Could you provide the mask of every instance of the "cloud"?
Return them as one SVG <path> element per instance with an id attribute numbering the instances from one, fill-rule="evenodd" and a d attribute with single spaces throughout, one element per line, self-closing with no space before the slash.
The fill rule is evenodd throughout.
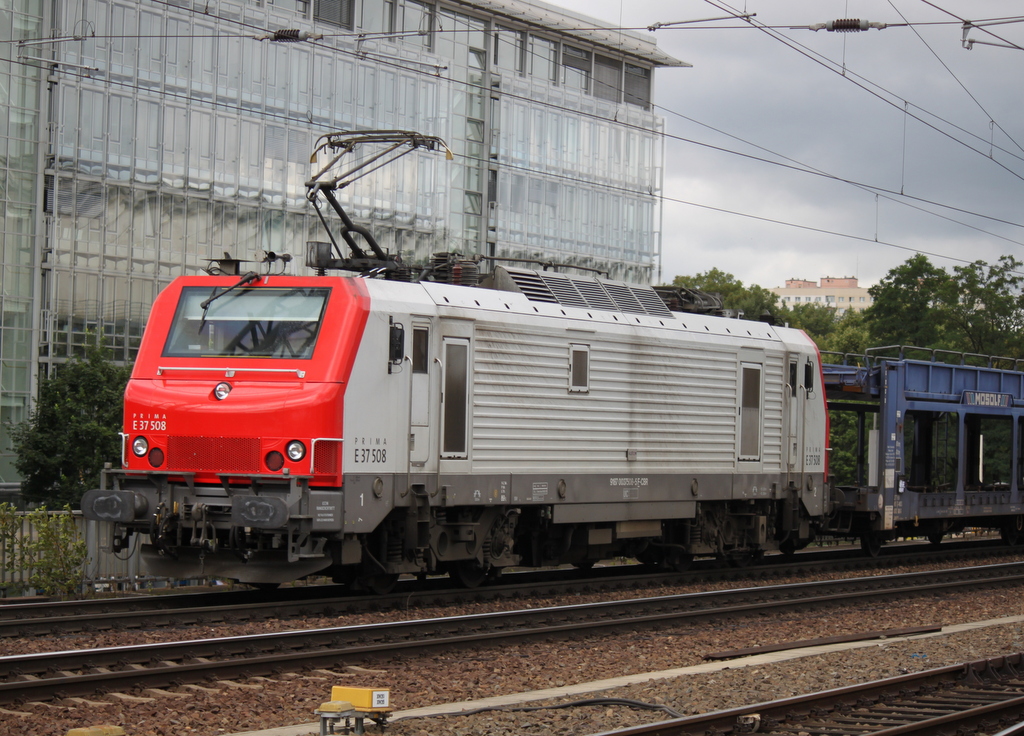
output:
<path id="1" fill-rule="evenodd" d="M 960 259 L 993 261 L 1007 253 L 1024 260 L 1024 100 L 1018 92 L 1024 66 L 1023 51 L 976 45 L 970 52 L 960 47 L 961 25 L 955 18 L 916 0 L 865 0 L 856 4 L 856 16 L 877 22 L 903 23 L 897 9 L 918 29 L 899 27 L 851 34 L 780 30 L 802 48 L 794 49 L 764 33 L 725 21 L 731 30 L 658 30 L 655 35 L 662 50 L 695 65 L 689 69 L 659 69 L 655 76 L 655 100 L 666 120 L 667 135 L 664 191 L 662 279 L 718 267 L 744 282 L 773 287 L 792 277 L 858 276 L 866 286 L 920 250 L 932 255 L 934 264 L 950 270 Z M 561 5 L 625 28 L 722 15 L 710 3 L 644 0 L 562 0 Z M 847 0 L 748 0 L 735 5 L 769 26 L 800 26 L 846 16 Z M 978 3 L 948 0 L 936 4 L 963 18 L 1019 15 L 1019 4 L 1005 0 Z M 886 190 L 879 195 L 854 185 L 765 163 L 758 158 L 782 162 L 787 158 L 841 179 Z M 1024 45 L 1024 23 L 998 26 L 997 33 Z M 712 145 L 749 156 L 713 150 Z"/>

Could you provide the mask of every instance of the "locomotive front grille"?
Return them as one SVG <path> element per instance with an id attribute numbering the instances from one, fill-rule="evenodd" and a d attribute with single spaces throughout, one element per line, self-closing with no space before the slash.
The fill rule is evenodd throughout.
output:
<path id="1" fill-rule="evenodd" d="M 314 446 L 314 454 L 313 469 L 315 474 L 328 474 L 333 475 L 338 473 L 339 469 L 339 455 L 342 443 L 334 440 L 318 440 Z"/>
<path id="2" fill-rule="evenodd" d="M 260 456 L 260 441 L 256 438 L 208 437 L 182 437 L 170 436 L 168 440 L 168 455 L 167 468 L 173 470 L 258 473 L 261 469 Z"/>

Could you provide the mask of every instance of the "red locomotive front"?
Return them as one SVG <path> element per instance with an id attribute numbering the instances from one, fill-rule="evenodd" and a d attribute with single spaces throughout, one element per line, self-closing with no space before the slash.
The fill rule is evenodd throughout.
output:
<path id="1" fill-rule="evenodd" d="M 368 315 L 369 299 L 362 281 L 352 278 L 261 276 L 251 273 L 244 276 L 200 276 L 176 278 L 157 298 L 125 395 L 122 471 L 107 473 L 110 487 L 88 492 L 82 502 L 87 518 L 118 523 L 124 530 L 123 545 L 132 532 L 148 531 L 153 542 L 149 567 L 159 572 L 160 556 L 180 555 L 181 541 L 203 554 L 226 546 L 235 549 L 252 574 L 243 576 L 261 581 L 259 559 L 264 556 L 268 564 L 285 553 L 292 560 L 312 553 L 295 540 L 309 535 L 314 511 L 303 507 L 318 502 L 325 509 L 341 509 L 331 498 L 342 485 L 343 397 Z M 327 526 L 332 526 L 331 513 L 324 511 Z"/>

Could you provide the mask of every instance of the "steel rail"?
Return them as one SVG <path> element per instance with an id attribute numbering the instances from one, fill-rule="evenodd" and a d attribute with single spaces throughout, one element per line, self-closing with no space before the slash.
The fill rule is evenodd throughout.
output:
<path id="1" fill-rule="evenodd" d="M 212 622 L 261 620 L 302 616 L 334 616 L 364 612 L 462 603 L 470 596 L 474 601 L 557 595 L 569 592 L 590 593 L 672 585 L 765 579 L 774 576 L 824 570 L 871 571 L 902 564 L 968 559 L 1015 550 L 1002 546 L 964 547 L 948 544 L 939 549 L 867 558 L 851 550 L 799 554 L 792 557 L 773 556 L 767 564 L 744 568 L 717 568 L 710 562 L 691 572 L 652 572 L 642 565 L 608 566 L 584 572 L 569 569 L 510 573 L 502 577 L 502 582 L 473 589 L 453 588 L 446 578 L 417 581 L 401 581 L 397 591 L 386 596 L 354 594 L 340 585 L 303 586 L 272 591 L 242 590 L 29 603 L 0 603 L 0 638 L 19 638 Z"/>
<path id="2" fill-rule="evenodd" d="M 997 585 L 1024 584 L 1024 563 L 909 574 L 646 598 L 524 610 L 222 638 L 0 657 L 0 702 L 43 699 L 93 692 L 98 688 L 125 687 L 158 687 L 179 683 L 271 673 L 282 668 L 328 667 L 385 654 L 490 645 L 501 641 L 583 634 L 618 628 L 630 629 L 793 608 L 803 608 L 882 597 L 908 596 Z"/>
<path id="3" fill-rule="evenodd" d="M 768 702 L 604 732 L 594 736 L 693 736 L 706 733 L 733 734 L 758 732 L 852 734 L 859 736 L 908 736 L 915 734 L 966 733 L 979 729 L 993 732 L 996 728 L 1018 724 L 1024 716 L 1024 679 L 1021 675 L 1024 654 L 1017 654 L 938 668 L 876 681 Z"/>

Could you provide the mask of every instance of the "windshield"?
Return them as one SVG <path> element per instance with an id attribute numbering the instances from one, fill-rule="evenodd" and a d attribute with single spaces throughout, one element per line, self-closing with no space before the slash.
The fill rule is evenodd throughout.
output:
<path id="1" fill-rule="evenodd" d="M 211 357 L 236 356 L 311 359 L 330 288 L 248 288 L 229 292 L 210 302 L 205 312 L 200 305 L 218 290 L 204 287 L 184 287 L 162 355 L 170 357 Z"/>

